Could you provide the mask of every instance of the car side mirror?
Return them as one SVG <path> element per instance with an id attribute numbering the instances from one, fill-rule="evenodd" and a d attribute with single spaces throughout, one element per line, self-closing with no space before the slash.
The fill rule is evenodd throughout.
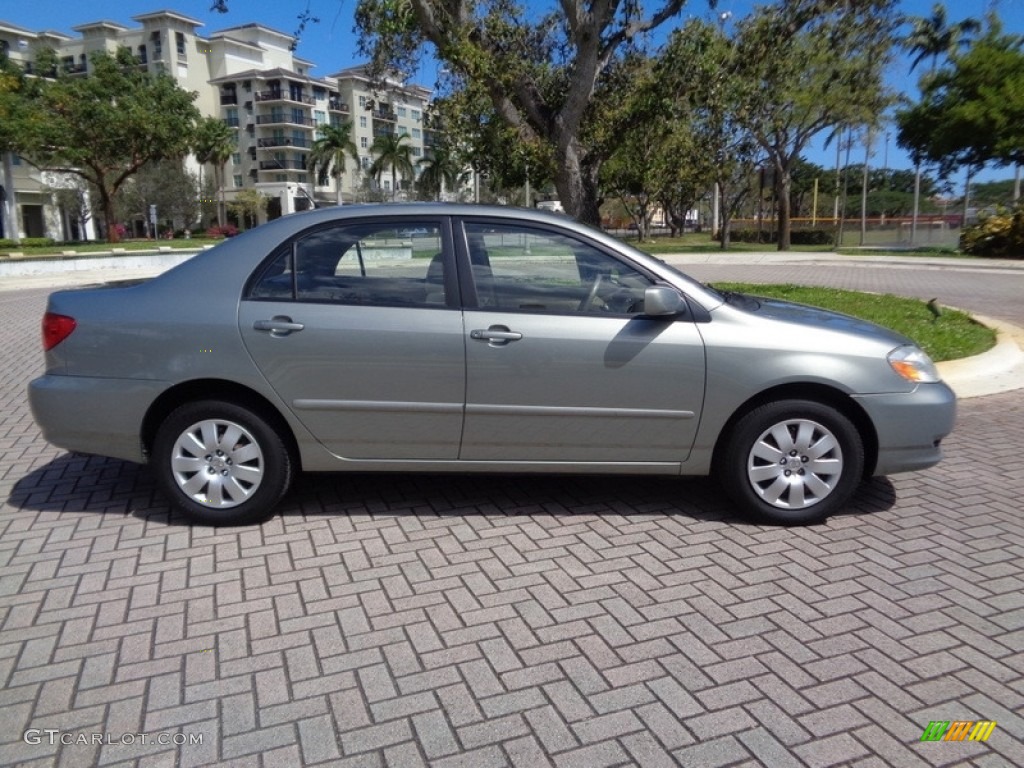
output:
<path id="1" fill-rule="evenodd" d="M 662 285 L 654 285 L 646 288 L 644 294 L 644 304 L 643 315 L 651 317 L 661 317 L 678 315 L 685 311 L 686 305 L 681 295 L 673 288 Z"/>

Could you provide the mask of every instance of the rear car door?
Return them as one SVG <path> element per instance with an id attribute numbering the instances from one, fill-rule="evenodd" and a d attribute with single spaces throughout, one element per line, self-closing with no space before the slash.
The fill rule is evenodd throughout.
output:
<path id="1" fill-rule="evenodd" d="M 655 318 L 642 316 L 644 289 L 654 283 L 652 276 L 580 234 L 549 225 L 466 218 L 458 235 L 461 271 L 473 276 L 466 292 L 467 376 L 466 413 L 460 459 L 524 462 L 609 462 L 674 463 L 684 461 L 692 448 L 704 396 L 705 367 L 703 342 L 695 324 L 685 317 Z"/>
<path id="2" fill-rule="evenodd" d="M 301 422 L 336 456 L 354 459 L 456 459 L 463 421 L 465 344 L 453 259 L 450 223 L 446 217 L 376 217 L 333 222 L 305 233 L 278 249 L 252 278 L 240 303 L 239 327 L 247 349 L 265 378 Z"/>

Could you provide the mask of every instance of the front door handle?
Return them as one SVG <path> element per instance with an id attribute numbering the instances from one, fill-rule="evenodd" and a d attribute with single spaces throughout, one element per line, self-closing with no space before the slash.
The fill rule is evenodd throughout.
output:
<path id="1" fill-rule="evenodd" d="M 522 333 L 512 331 L 505 326 L 492 326 L 487 329 L 475 329 L 470 332 L 470 337 L 475 340 L 481 340 L 488 341 L 493 346 L 500 345 L 504 345 L 511 341 L 516 341 L 522 339 Z"/>
<path id="2" fill-rule="evenodd" d="M 268 320 L 256 320 L 253 325 L 254 330 L 263 331 L 269 331 L 272 336 L 285 336 L 304 329 L 304 323 L 293 322 L 290 317 L 284 316 L 276 316 Z"/>

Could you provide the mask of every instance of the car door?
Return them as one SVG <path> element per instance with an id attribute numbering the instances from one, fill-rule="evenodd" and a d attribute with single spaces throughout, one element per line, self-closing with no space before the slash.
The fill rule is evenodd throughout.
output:
<path id="1" fill-rule="evenodd" d="M 693 443 L 704 396 L 704 347 L 696 325 L 685 317 L 654 318 L 642 315 L 644 290 L 655 281 L 640 269 L 576 233 L 551 226 L 464 219 L 460 235 L 460 270 L 473 276 L 466 295 L 467 371 L 466 413 L 460 459 L 526 462 L 676 463 L 686 460 Z"/>
<path id="2" fill-rule="evenodd" d="M 465 345 L 457 282 L 453 275 L 450 224 L 446 218 L 378 218 L 338 221 L 305 233 L 282 246 L 251 279 L 239 309 L 239 328 L 249 353 L 271 386 L 303 424 L 336 456 L 354 459 L 456 459 L 462 427 L 464 395 Z"/>

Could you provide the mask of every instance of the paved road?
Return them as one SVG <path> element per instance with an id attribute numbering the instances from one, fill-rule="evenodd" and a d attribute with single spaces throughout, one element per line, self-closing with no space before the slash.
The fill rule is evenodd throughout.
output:
<path id="1" fill-rule="evenodd" d="M 0 763 L 33 766 L 296 765 L 581 768 L 605 766 L 1024 766 L 1024 524 L 1021 519 L 1024 400 L 1018 392 L 966 401 L 940 468 L 869 483 L 849 512 L 810 529 L 756 527 L 736 518 L 710 482 L 694 480 L 443 477 L 304 477 L 276 518 L 259 528 L 216 530 L 187 527 L 171 516 L 144 469 L 117 461 L 66 455 L 42 442 L 25 406 L 24 385 L 40 368 L 37 325 L 44 293 L 38 290 L 0 293 L 0 685 Z M 703 278 L 814 282 L 938 297 L 943 301 L 1024 325 L 1021 276 L 997 273 L 804 266 L 694 266 Z M 930 721 L 991 720 L 999 724 L 986 743 L 920 742 Z M 132 734 L 201 738 L 201 745 L 144 744 Z"/>

